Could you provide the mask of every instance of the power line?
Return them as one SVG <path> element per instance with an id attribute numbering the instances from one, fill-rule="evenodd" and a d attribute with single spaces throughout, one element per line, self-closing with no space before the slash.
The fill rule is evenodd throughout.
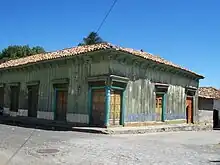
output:
<path id="1" fill-rule="evenodd" d="M 99 32 L 102 27 L 108 16 L 111 12 L 117 1 L 118 0 L 114 0 L 114 1 L 110 8 L 108 12 L 105 16 L 98 28 L 96 32 L 97 34 Z"/>

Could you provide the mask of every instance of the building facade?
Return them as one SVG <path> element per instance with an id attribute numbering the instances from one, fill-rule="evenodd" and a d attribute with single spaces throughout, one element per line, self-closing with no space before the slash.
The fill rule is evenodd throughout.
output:
<path id="1" fill-rule="evenodd" d="M 119 47 L 109 44 L 96 44 L 98 45 L 82 46 L 44 54 L 40 54 L 9 61 L 0 64 L 0 88 L 1 106 L 3 106 L 6 112 L 12 116 L 24 116 L 52 120 L 64 121 L 104 127 L 120 125 L 144 125 L 171 122 L 183 122 L 194 123 L 198 121 L 198 94 L 199 80 L 204 77 L 178 66 L 159 57 L 140 51 Z"/>
<path id="2" fill-rule="evenodd" d="M 220 116 L 220 112 L 219 114 L 220 108 L 220 91 L 215 88 L 211 87 L 200 87 L 199 90 L 198 110 L 198 113 L 199 123 L 210 124 L 212 124 L 214 128 L 216 128 L 220 126 L 220 120 L 219 122 Z"/>

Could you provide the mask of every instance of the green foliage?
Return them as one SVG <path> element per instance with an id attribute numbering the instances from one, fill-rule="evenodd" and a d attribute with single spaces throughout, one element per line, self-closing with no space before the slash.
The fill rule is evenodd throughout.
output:
<path id="1" fill-rule="evenodd" d="M 11 45 L 13 46 L 9 46 L 1 51 L 0 54 L 0 59 L 2 59 L 6 60 L 19 58 L 28 56 L 41 53 L 45 53 L 45 52 L 44 48 L 40 47 L 41 46 L 36 46 L 31 48 L 27 45 L 21 46 L 15 45 Z"/>
<path id="2" fill-rule="evenodd" d="M 85 38 L 83 38 L 83 42 L 78 44 L 78 46 L 87 45 L 91 45 L 100 43 L 104 43 L 106 41 L 103 41 L 101 37 L 99 37 L 98 33 L 94 32 L 92 32 Z"/>

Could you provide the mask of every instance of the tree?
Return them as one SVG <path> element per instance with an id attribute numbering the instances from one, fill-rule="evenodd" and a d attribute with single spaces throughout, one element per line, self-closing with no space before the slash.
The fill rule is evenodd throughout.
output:
<path id="1" fill-rule="evenodd" d="M 106 41 L 101 40 L 103 39 L 97 34 L 99 33 L 93 32 L 89 33 L 89 35 L 85 38 L 83 38 L 83 42 L 78 44 L 78 46 L 87 45 L 91 45 L 100 43 L 104 43 Z"/>
<path id="2" fill-rule="evenodd" d="M 0 54 L 0 59 L 8 60 L 13 59 L 24 57 L 32 55 L 41 53 L 45 53 L 45 52 L 44 48 L 40 47 L 41 46 L 36 46 L 31 48 L 27 45 L 21 46 L 15 45 L 11 45 L 13 46 L 9 46 L 1 51 Z"/>
<path id="3" fill-rule="evenodd" d="M 39 46 L 36 46 L 32 48 L 32 54 L 36 54 L 45 53 L 45 52 L 44 48 Z"/>

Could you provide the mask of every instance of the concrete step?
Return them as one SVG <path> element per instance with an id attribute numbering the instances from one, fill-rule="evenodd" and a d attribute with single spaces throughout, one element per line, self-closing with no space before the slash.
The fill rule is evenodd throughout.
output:
<path id="1" fill-rule="evenodd" d="M 212 125 L 200 125 L 196 124 L 192 125 L 183 124 L 175 125 L 172 124 L 168 125 L 153 126 L 139 127 L 123 127 L 109 128 L 105 128 L 87 127 L 74 127 L 72 128 L 76 131 L 87 132 L 91 132 L 105 134 L 143 134 L 148 133 L 163 132 L 167 132 L 186 131 L 208 131 L 213 130 Z"/>

